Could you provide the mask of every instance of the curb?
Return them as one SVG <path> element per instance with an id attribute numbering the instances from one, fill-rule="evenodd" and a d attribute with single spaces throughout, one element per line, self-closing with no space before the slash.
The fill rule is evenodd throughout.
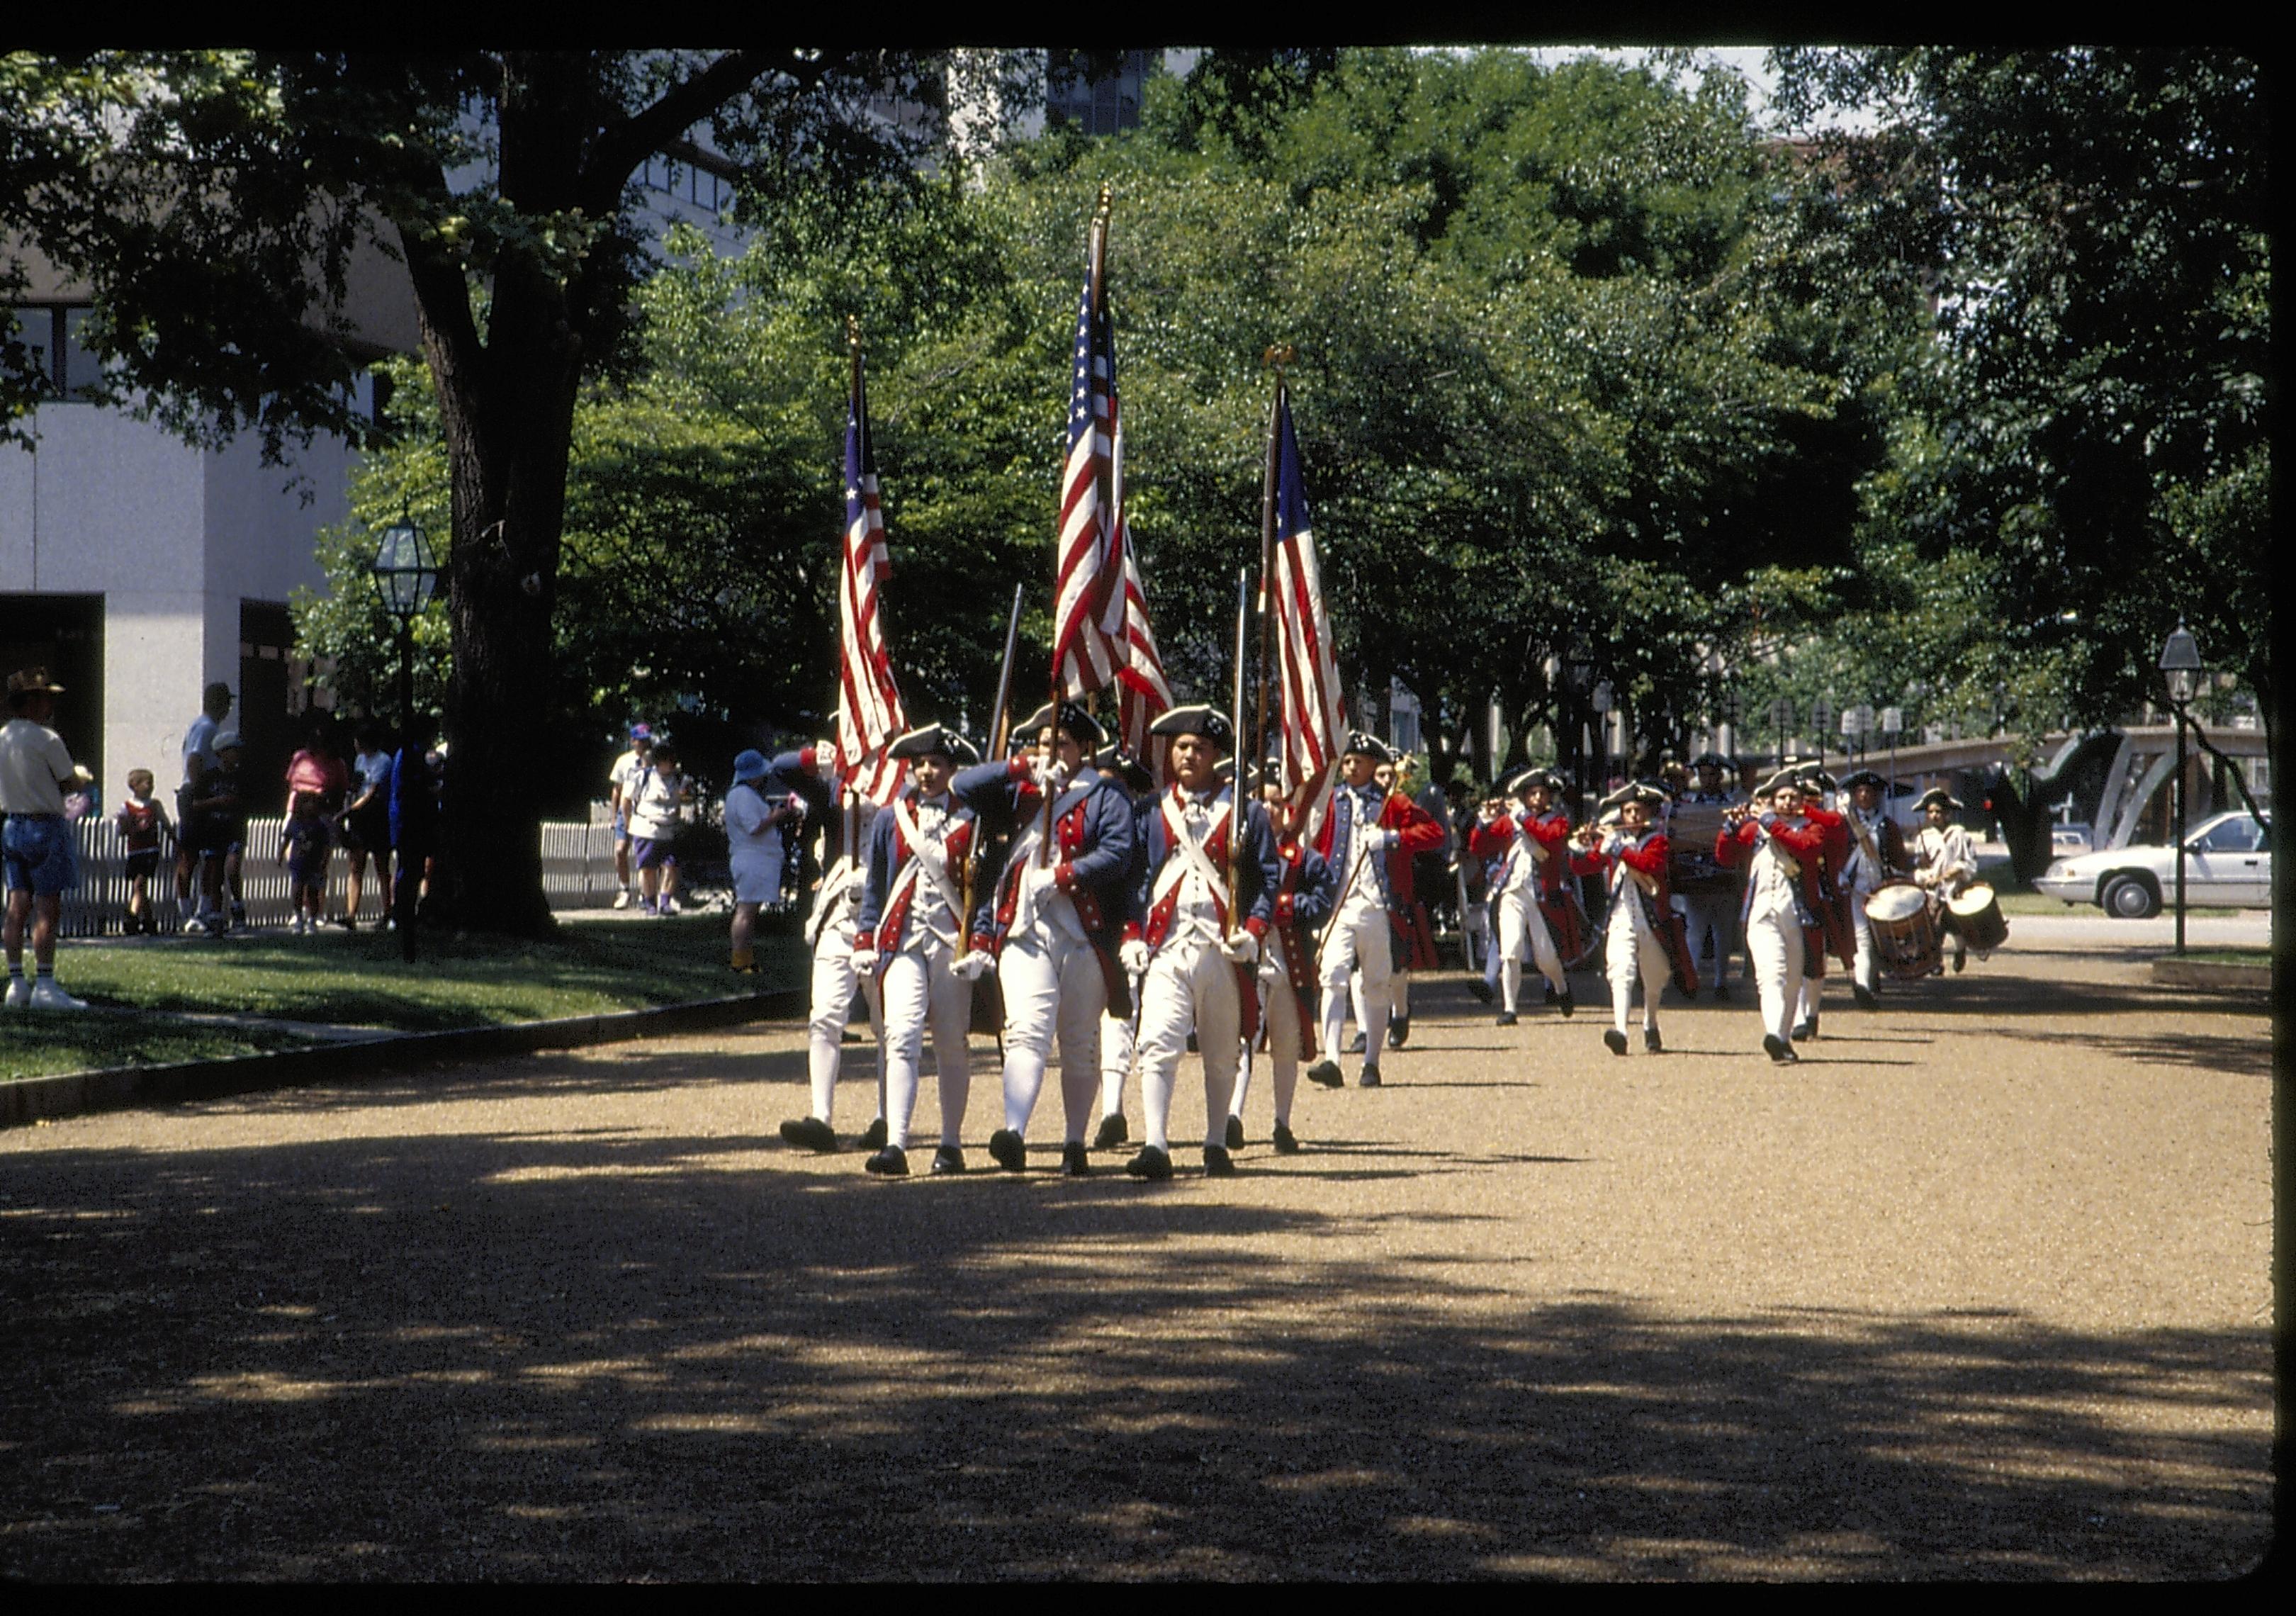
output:
<path id="1" fill-rule="evenodd" d="M 651 1008 L 510 1025 L 387 1036 L 370 1040 L 231 1058 L 29 1078 L 0 1083 L 0 1128 L 105 1111 L 169 1104 L 323 1082 L 340 1082 L 414 1068 L 440 1061 L 496 1057 L 802 1016 L 808 1002 L 806 989 L 787 989 Z"/>
<path id="2" fill-rule="evenodd" d="M 2273 984 L 2272 966 L 2204 962 L 2166 957 L 2154 959 L 2151 967 L 2152 980 L 2158 985 L 2191 988 L 2269 994 Z"/>

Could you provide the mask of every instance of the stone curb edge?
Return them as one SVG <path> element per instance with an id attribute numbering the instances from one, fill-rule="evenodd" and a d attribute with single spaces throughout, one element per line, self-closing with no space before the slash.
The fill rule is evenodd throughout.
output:
<path id="1" fill-rule="evenodd" d="M 2167 958 L 2155 958 L 2151 966 L 2152 980 L 2158 985 L 2205 989 L 2221 989 L 2270 993 L 2274 976 L 2270 965 L 2251 965 Z"/>
<path id="2" fill-rule="evenodd" d="M 441 1061 L 518 1054 L 765 1021 L 802 1017 L 808 999 L 805 989 L 786 989 L 656 1007 L 501 1026 L 389 1036 L 356 1043 L 329 1045 L 212 1061 L 103 1070 L 0 1082 L 0 1129 L 98 1112 L 168 1104 L 316 1083 L 353 1080 Z"/>

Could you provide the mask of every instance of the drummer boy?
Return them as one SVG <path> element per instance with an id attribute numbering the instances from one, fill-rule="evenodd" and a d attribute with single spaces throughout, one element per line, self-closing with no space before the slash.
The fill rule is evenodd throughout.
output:
<path id="1" fill-rule="evenodd" d="M 1978 872 L 1974 847 L 1967 831 L 1952 818 L 1964 806 L 1940 786 L 1926 792 L 1919 801 L 1926 822 L 1915 841 L 1915 881 L 1930 893 L 1933 904 L 1940 907 L 1974 882 Z M 1954 938 L 1953 970 L 1957 973 L 1965 968 L 1967 947 L 1958 931 L 1948 926 Z"/>

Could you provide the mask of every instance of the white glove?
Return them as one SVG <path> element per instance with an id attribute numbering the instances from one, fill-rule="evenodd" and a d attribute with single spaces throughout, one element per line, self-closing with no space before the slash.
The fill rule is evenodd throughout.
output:
<path id="1" fill-rule="evenodd" d="M 867 974 L 874 971 L 879 957 L 875 950 L 857 947 L 850 956 L 852 967 L 857 974 Z"/>
<path id="2" fill-rule="evenodd" d="M 1030 779 L 1040 788 L 1046 788 L 1056 792 L 1066 785 L 1070 776 L 1069 769 L 1061 760 L 1039 752 L 1029 755 Z"/>
<path id="3" fill-rule="evenodd" d="M 1057 865 L 1038 865 L 1032 861 L 1024 871 L 1022 878 L 1024 895 L 1033 898 L 1040 898 L 1047 890 L 1057 890 Z"/>
<path id="4" fill-rule="evenodd" d="M 1365 848 L 1368 852 L 1383 852 L 1392 848 L 1398 841 L 1397 833 L 1391 828 L 1374 826 L 1365 832 Z"/>
<path id="5" fill-rule="evenodd" d="M 1144 974 L 1150 964 L 1150 950 L 1144 939 L 1131 939 L 1121 943 L 1119 949 L 1119 960 L 1126 972 L 1134 976 Z"/>
<path id="6" fill-rule="evenodd" d="M 1221 944 L 1221 951 L 1226 958 L 1237 964 L 1248 964 L 1258 961 L 1260 948 L 1259 939 L 1246 931 L 1229 935 Z"/>
<path id="7" fill-rule="evenodd" d="M 839 765 L 839 757 L 835 741 L 827 739 L 817 739 L 812 742 L 816 773 L 824 779 L 833 779 Z"/>
<path id="8" fill-rule="evenodd" d="M 987 950 L 976 949 L 954 960 L 950 967 L 953 974 L 962 980 L 972 981 L 988 974 L 995 963 Z"/>

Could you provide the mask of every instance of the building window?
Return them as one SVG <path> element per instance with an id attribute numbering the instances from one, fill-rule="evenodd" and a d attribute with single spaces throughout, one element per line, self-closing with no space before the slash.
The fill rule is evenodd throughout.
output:
<path id="1" fill-rule="evenodd" d="M 1073 126 L 1088 135 L 1110 135 L 1139 126 L 1143 85 L 1150 70 L 1151 53 L 1137 50 L 1120 53 L 1114 71 L 1094 73 L 1091 55 L 1083 52 L 1053 52 L 1047 65 L 1046 122 L 1048 127 Z"/>

